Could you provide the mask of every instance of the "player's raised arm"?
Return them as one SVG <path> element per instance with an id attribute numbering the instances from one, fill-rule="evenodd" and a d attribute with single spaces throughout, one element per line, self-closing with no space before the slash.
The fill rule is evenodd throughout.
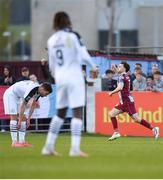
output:
<path id="1" fill-rule="evenodd" d="M 111 70 L 116 73 L 118 73 L 118 69 L 116 65 L 114 64 L 111 65 Z"/>

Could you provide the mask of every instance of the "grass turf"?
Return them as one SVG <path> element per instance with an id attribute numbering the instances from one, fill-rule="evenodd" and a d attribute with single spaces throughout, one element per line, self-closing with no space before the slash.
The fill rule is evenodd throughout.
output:
<path id="1" fill-rule="evenodd" d="M 70 143 L 70 134 L 61 134 L 57 142 L 56 147 L 59 152 L 64 155 L 61 157 L 47 157 L 41 156 L 40 152 L 46 138 L 46 134 L 27 134 L 27 141 L 33 144 L 33 147 L 23 148 L 11 148 L 10 143 L 10 138 L 9 133 L 4 134 L 0 133 L 0 178 L 61 178 L 101 178 L 163 178 L 163 138 L 156 141 L 152 138 L 124 137 L 119 138 L 116 141 L 108 142 L 106 136 L 94 135 L 89 135 L 87 134 L 83 135 L 82 144 L 82 149 L 91 155 L 87 158 L 70 158 L 68 154 Z"/>

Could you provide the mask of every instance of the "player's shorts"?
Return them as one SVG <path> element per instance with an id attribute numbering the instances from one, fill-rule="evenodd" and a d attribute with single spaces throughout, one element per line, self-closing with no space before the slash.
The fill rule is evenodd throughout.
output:
<path id="1" fill-rule="evenodd" d="M 11 89 L 7 89 L 4 94 L 3 97 L 4 108 L 5 114 L 10 115 L 17 115 L 18 113 L 18 108 L 19 98 L 15 95 Z"/>
<path id="2" fill-rule="evenodd" d="M 84 79 L 83 81 L 79 80 L 81 81 L 70 81 L 63 84 L 59 84 L 59 82 L 56 87 L 56 107 L 57 109 L 61 109 L 67 107 L 72 108 L 83 107 L 85 104 L 85 88 Z"/>
<path id="3" fill-rule="evenodd" d="M 129 102 L 127 101 L 122 104 L 120 104 L 120 103 L 115 106 L 115 108 L 122 111 L 127 113 L 131 116 L 136 113 L 138 112 L 136 112 L 135 103 L 133 102 Z"/>

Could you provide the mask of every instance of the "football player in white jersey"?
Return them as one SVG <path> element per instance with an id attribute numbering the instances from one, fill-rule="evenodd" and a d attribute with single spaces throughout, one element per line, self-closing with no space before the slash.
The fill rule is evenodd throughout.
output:
<path id="1" fill-rule="evenodd" d="M 47 96 L 48 94 L 52 92 L 52 88 L 50 84 L 48 83 L 44 83 L 40 85 L 37 84 L 32 81 L 28 80 L 24 80 L 26 81 L 21 81 L 14 84 L 8 88 L 5 92 L 3 96 L 4 107 L 5 113 L 6 114 L 10 116 L 10 130 L 12 142 L 12 147 L 19 147 L 30 146 L 30 144 L 26 143 L 25 140 L 25 136 L 26 128 L 28 128 L 30 124 L 30 119 L 34 110 L 36 103 L 40 96 L 41 97 Z M 30 100 L 32 100 L 31 104 L 28 117 L 26 118 L 24 114 L 26 107 L 26 106 L 29 101 Z M 18 128 L 19 138 L 19 143 L 17 140 L 17 130 Z"/>
<path id="2" fill-rule="evenodd" d="M 82 71 L 81 63 L 84 61 L 91 66 L 91 68 L 95 71 L 97 70 L 96 65 L 92 62 L 91 58 L 81 40 L 80 36 L 76 33 L 72 31 L 71 21 L 67 13 L 63 12 L 59 12 L 54 16 L 53 25 L 53 29 L 56 31 L 48 40 L 49 68 L 52 75 L 55 79 L 56 85 L 56 105 L 57 113 L 52 119 L 46 141 L 45 145 L 42 150 L 42 155 L 58 155 L 55 148 L 55 143 L 60 129 L 63 124 L 66 113 L 68 107 L 72 109 L 73 115 L 71 122 L 71 145 L 69 155 L 72 156 L 86 156 L 88 155 L 80 150 L 80 145 L 82 126 L 82 117 L 83 107 L 85 104 L 85 88 L 84 77 Z"/>

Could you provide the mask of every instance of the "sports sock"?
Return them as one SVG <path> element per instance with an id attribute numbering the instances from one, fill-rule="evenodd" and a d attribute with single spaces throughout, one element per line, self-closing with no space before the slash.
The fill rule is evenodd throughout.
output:
<path id="1" fill-rule="evenodd" d="M 142 125 L 146 127 L 147 128 L 152 130 L 153 128 L 151 124 L 146 121 L 147 120 L 142 119 L 140 123 Z"/>
<path id="2" fill-rule="evenodd" d="M 56 140 L 58 136 L 58 134 L 60 130 L 62 125 L 63 125 L 64 119 L 61 118 L 55 115 L 52 119 L 52 121 L 51 121 L 47 137 L 45 145 L 45 147 L 49 149 L 53 149 L 53 148 L 55 145 Z"/>
<path id="3" fill-rule="evenodd" d="M 19 143 L 25 143 L 25 139 L 26 129 L 26 123 L 24 120 L 22 123 L 21 121 L 21 126 L 18 132 L 19 132 Z"/>
<path id="4" fill-rule="evenodd" d="M 113 128 L 116 132 L 118 129 L 118 125 L 116 117 L 111 117 L 112 124 L 113 126 Z"/>
<path id="5" fill-rule="evenodd" d="M 17 120 L 10 120 L 10 131 L 12 142 L 12 143 L 16 143 L 17 141 Z"/>
<path id="6" fill-rule="evenodd" d="M 82 124 L 82 120 L 77 118 L 73 118 L 71 121 L 71 151 L 79 153 L 80 151 L 80 144 L 81 138 Z"/>

